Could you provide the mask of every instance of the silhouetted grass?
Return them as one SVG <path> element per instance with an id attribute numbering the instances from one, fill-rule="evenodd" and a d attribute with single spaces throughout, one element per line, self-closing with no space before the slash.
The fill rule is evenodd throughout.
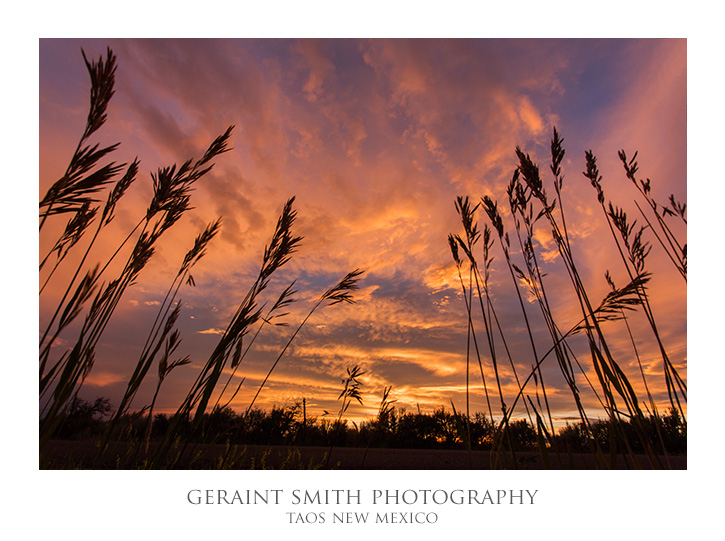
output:
<path id="1" fill-rule="evenodd" d="M 54 435 L 63 435 L 62 430 L 76 414 L 79 390 L 96 363 L 96 348 L 125 291 L 133 285 L 153 255 L 160 240 L 189 210 L 194 184 L 211 170 L 216 158 L 227 151 L 233 125 L 214 140 L 200 158 L 161 168 L 151 175 L 153 194 L 143 215 L 104 263 L 87 264 L 97 240 L 114 217 L 116 206 L 136 179 L 140 163 L 136 159 L 108 192 L 102 209 L 100 195 L 126 167 L 113 162 L 102 164 L 116 149 L 118 144 L 100 148 L 88 141 L 105 123 L 107 106 L 114 92 L 116 57 L 109 49 L 106 57 L 90 63 L 83 54 L 91 80 L 90 105 L 85 129 L 63 177 L 54 183 L 39 203 L 39 229 L 42 233 L 49 218 L 70 214 L 63 232 L 40 262 L 40 272 L 56 253 L 55 263 L 40 286 L 41 297 L 68 253 L 87 235 L 86 249 L 39 341 L 40 451 Z M 263 316 L 265 305 L 260 296 L 268 288 L 272 275 L 288 262 L 303 239 L 292 232 L 296 214 L 291 197 L 285 205 L 269 244 L 265 249 L 260 270 L 216 346 L 165 428 L 164 437 L 155 445 L 154 454 L 143 461 L 144 467 L 168 467 L 187 454 L 187 444 L 210 427 L 203 426 L 227 409 L 217 406 L 253 340 L 242 350 L 242 339 L 260 322 L 256 335 L 293 301 L 292 284 L 282 292 L 270 310 Z M 176 299 L 182 285 L 195 286 L 191 271 L 221 227 L 221 219 L 210 224 L 197 237 L 184 258 L 158 310 L 120 403 L 105 426 L 93 463 L 98 466 L 105 463 L 108 451 L 121 439 L 132 442 L 123 461 L 131 463 L 147 453 L 154 428 L 154 407 L 164 380 L 172 370 L 190 363 L 189 356 L 175 357 L 182 338 L 175 326 L 182 307 Z M 352 294 L 363 271 L 355 269 L 323 293 L 281 351 L 247 409 L 248 414 L 265 383 L 304 324 L 320 307 L 354 302 Z M 158 362 L 156 387 L 150 404 L 132 413 L 132 404 L 154 362 Z M 110 265 L 125 249 L 129 254 L 117 277 L 101 282 Z M 57 356 L 53 347 L 61 336 L 73 345 Z M 219 379 L 227 366 L 232 369 L 228 383 L 218 392 Z M 132 428 L 143 417 L 143 430 Z M 89 235 L 90 225 L 96 220 L 96 229 Z M 213 403 L 211 420 L 206 411 Z M 76 338 L 66 336 L 76 331 Z"/>
<path id="2" fill-rule="evenodd" d="M 640 398 L 610 347 L 601 323 L 625 318 L 625 310 L 642 310 L 650 324 L 658 347 L 662 355 L 666 383 L 671 407 L 685 423 L 686 386 L 667 354 L 652 313 L 647 285 L 650 275 L 645 269 L 645 261 L 650 249 L 644 238 L 645 228 L 635 229 L 635 223 L 629 224 L 625 213 L 609 203 L 607 208 L 595 157 L 591 151 L 586 152 L 586 176 L 597 191 L 597 196 L 627 271 L 629 281 L 623 288 L 616 287 L 607 271 L 607 280 L 612 290 L 598 305 L 594 304 L 578 268 L 567 225 L 563 195 L 564 178 L 561 167 L 565 153 L 562 139 L 555 128 L 551 143 L 551 170 L 555 197 L 549 197 L 537 164 L 519 148 L 515 149 L 518 163 L 507 189 L 508 201 L 523 264 L 517 265 L 513 260 L 510 236 L 505 227 L 504 218 L 493 198 L 484 195 L 480 204 L 472 208 L 466 197 L 455 202 L 466 238 L 451 234 L 449 242 L 460 277 L 461 261 L 458 256 L 458 246 L 468 254 L 472 276 L 479 274 L 473 248 L 478 235 L 474 213 L 479 208 L 483 209 L 499 239 L 499 246 L 512 279 L 532 353 L 530 374 L 522 383 L 516 377 L 519 393 L 507 404 L 501 390 L 501 374 L 497 368 L 490 315 L 483 310 L 484 302 L 492 307 L 491 292 L 487 286 L 476 289 L 482 309 L 482 319 L 488 342 L 493 379 L 497 382 L 503 412 L 494 438 L 494 467 L 510 453 L 515 465 L 514 445 L 505 438 L 514 410 L 520 399 L 529 406 L 536 418 L 537 444 L 545 463 L 549 465 L 550 449 L 562 460 L 541 367 L 550 354 L 554 353 L 563 379 L 570 390 L 581 419 L 579 427 L 599 467 L 604 467 L 603 452 L 610 452 L 609 466 L 615 465 L 619 454 L 633 464 L 635 451 L 644 451 L 652 464 L 658 460 L 655 452 L 664 450 L 662 430 L 652 431 L 647 429 Z M 581 315 L 580 323 L 563 332 L 551 307 L 537 251 L 534 231 L 543 224 L 550 233 L 571 284 Z M 681 246 L 665 223 L 664 217 L 678 216 L 686 223 L 686 206 L 671 197 L 669 207 L 658 206 L 651 197 L 650 181 L 636 181 L 637 164 L 620 153 L 628 178 L 633 181 L 654 212 L 666 243 L 661 244 L 686 279 L 686 247 Z M 593 424 L 584 404 L 581 386 L 583 381 L 608 416 L 610 430 L 606 447 L 592 435 Z M 539 353 L 533 336 L 534 326 L 528 315 L 521 291 L 523 286 L 538 305 L 552 341 L 550 349 L 543 355 Z M 584 367 L 567 341 L 575 334 L 585 335 L 591 360 L 589 368 Z M 469 332 L 476 344 L 471 308 L 473 288 L 465 286 L 461 277 L 462 294 L 465 301 Z M 652 421 L 658 426 L 659 416 L 642 371 Z M 483 255 L 488 273 L 489 248 L 487 240 Z M 533 381 L 536 388 L 533 399 L 531 390 L 526 388 Z M 628 431 L 623 429 L 623 419 L 627 420 Z M 475 347 L 481 366 L 480 351 Z"/>
<path id="3" fill-rule="evenodd" d="M 241 416 L 229 407 L 245 381 L 242 362 L 260 333 L 269 327 L 289 325 L 281 320 L 296 294 L 293 281 L 266 307 L 272 277 L 292 259 L 303 239 L 295 234 L 294 196 L 287 200 L 263 254 L 259 270 L 221 336 L 171 416 L 153 413 L 164 381 L 171 371 L 190 364 L 190 358 L 177 353 L 183 338 L 175 326 L 183 306 L 176 299 L 182 287 L 196 285 L 191 272 L 221 228 L 221 219 L 211 223 L 197 236 L 181 262 L 146 336 L 118 407 L 112 413 L 106 401 L 87 405 L 77 395 L 97 361 L 95 351 L 123 295 L 137 280 L 168 230 L 190 211 L 194 184 L 210 171 L 218 157 L 228 151 L 233 125 L 212 141 L 201 157 L 158 169 L 151 174 L 152 196 L 138 220 L 105 261 L 90 263 L 124 195 L 138 179 L 139 161 L 135 160 L 128 166 L 109 161 L 118 144 L 100 148 L 89 139 L 103 126 L 114 89 L 116 58 L 109 49 L 105 58 L 86 63 L 91 80 L 90 105 L 85 128 L 63 176 L 54 183 L 39 203 L 39 232 L 48 234 L 47 220 L 67 220 L 39 263 L 41 300 L 51 282 L 61 280 L 56 270 L 69 263 L 68 253 L 85 243 L 85 250 L 58 290 L 63 292 L 39 341 L 40 455 L 51 438 L 96 437 L 94 455 L 82 467 L 143 467 L 265 467 L 268 455 L 246 456 L 243 445 L 317 445 L 330 448 L 322 461 L 304 463 L 293 448 L 276 463 L 286 467 L 329 467 L 333 448 L 343 446 L 364 447 L 363 465 L 371 447 L 465 448 L 472 468 L 474 450 L 491 450 L 491 467 L 514 468 L 522 466 L 518 453 L 539 450 L 545 467 L 567 467 L 572 453 L 588 452 L 597 467 L 635 466 L 643 453 L 652 467 L 661 466 L 659 456 L 686 451 L 686 384 L 671 361 L 655 319 L 647 286 L 651 276 L 646 264 L 651 248 L 647 237 L 652 234 L 686 281 L 686 248 L 672 232 L 667 220 L 680 219 L 686 224 L 686 206 L 671 195 L 667 205 L 659 205 L 652 197 L 650 180 L 637 179 L 638 163 L 620 152 L 625 172 L 649 207 L 650 217 L 637 205 L 647 226 L 638 227 L 619 206 L 605 198 L 595 155 L 587 150 L 585 176 L 592 184 L 628 276 L 623 286 L 617 286 L 607 269 L 606 278 L 611 291 L 597 303 L 579 270 L 575 244 L 571 240 L 564 205 L 563 140 L 555 129 L 550 145 L 554 195 L 550 197 L 537 164 L 518 147 L 516 153 L 517 164 L 505 194 L 511 214 L 506 215 L 494 197 L 484 196 L 475 206 L 467 196 L 455 201 L 464 233 L 447 237 L 465 304 L 467 324 L 465 412 L 440 408 L 430 414 L 394 410 L 390 387 L 384 387 L 378 415 L 369 421 L 348 424 L 345 414 L 354 400 L 362 403 L 360 366 L 347 370 L 337 415 L 322 420 L 307 416 L 306 403 L 260 411 L 254 405 L 278 365 L 308 320 L 321 308 L 353 302 L 363 271 L 356 268 L 320 294 L 282 347 Z M 496 245 L 501 252 L 515 292 L 531 355 L 516 358 L 508 344 L 520 337 L 500 322 L 490 276 Z M 542 227 L 551 235 L 579 311 L 577 324 L 563 324 L 553 309 L 536 235 Z M 662 358 L 670 411 L 663 414 L 653 398 L 636 346 L 651 337 L 634 336 L 626 313 L 643 312 Z M 639 396 L 609 343 L 604 322 L 622 321 L 627 329 L 647 396 Z M 552 383 L 541 368 L 555 361 L 579 415 L 578 422 L 557 431 L 549 399 Z M 470 368 L 478 363 L 488 414 L 471 413 Z M 149 405 L 133 404 L 155 362 L 157 366 L 154 392 Z M 226 449 L 213 459 L 203 457 L 203 445 L 223 443 Z M 586 339 L 587 353 L 575 352 L 570 339 L 576 335 Z M 593 399 L 607 418 L 595 419 L 584 403 Z M 548 341 L 535 340 L 540 312 Z M 115 276 L 109 277 L 112 262 L 127 258 Z M 481 210 L 488 222 L 480 232 L 476 215 Z M 61 338 L 71 345 L 59 354 L 57 345 Z M 527 293 L 539 310 L 523 301 Z"/>

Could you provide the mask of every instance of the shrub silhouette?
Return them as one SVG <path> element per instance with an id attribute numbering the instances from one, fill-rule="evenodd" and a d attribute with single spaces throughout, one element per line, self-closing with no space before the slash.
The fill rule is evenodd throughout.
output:
<path id="1" fill-rule="evenodd" d="M 84 439 L 101 434 L 105 425 L 104 420 L 112 412 L 112 407 L 109 399 L 104 397 L 98 397 L 92 402 L 86 401 L 76 396 L 72 399 L 67 412 L 61 422 L 55 436 L 62 439 Z"/>

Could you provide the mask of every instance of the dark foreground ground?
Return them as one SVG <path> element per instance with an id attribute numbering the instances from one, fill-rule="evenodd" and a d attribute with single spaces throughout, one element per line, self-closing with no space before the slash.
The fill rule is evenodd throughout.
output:
<path id="1" fill-rule="evenodd" d="M 230 449 L 223 445 L 198 445 L 193 448 L 175 450 L 174 459 L 178 456 L 178 461 L 170 460 L 167 466 L 178 469 L 215 469 L 222 468 L 245 469 L 326 469 L 359 470 L 455 470 L 468 469 L 485 470 L 493 468 L 489 451 L 475 451 L 471 452 L 456 450 L 329 448 L 325 447 L 247 446 L 234 446 Z M 97 447 L 93 441 L 51 441 L 40 455 L 39 469 L 83 469 L 94 468 L 93 461 Z M 687 469 L 687 456 L 657 457 L 654 464 L 645 456 L 636 456 L 634 463 L 631 457 L 618 456 L 612 469 Z M 129 452 L 128 446 L 121 444 L 111 450 L 98 469 L 130 469 L 143 467 L 144 458 Z M 529 452 L 517 452 L 514 460 L 509 454 L 495 466 L 500 469 L 526 469 L 533 470 L 548 469 L 539 451 Z M 591 454 L 558 455 L 551 453 L 549 457 L 551 469 L 597 469 L 596 462 Z M 611 456 L 604 456 L 608 468 Z"/>

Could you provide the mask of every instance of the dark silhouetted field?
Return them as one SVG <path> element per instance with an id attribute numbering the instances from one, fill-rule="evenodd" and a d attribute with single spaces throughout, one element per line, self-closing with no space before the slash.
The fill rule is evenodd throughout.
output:
<path id="1" fill-rule="evenodd" d="M 466 469 L 485 470 L 491 469 L 491 459 L 489 451 L 472 451 L 469 458 L 468 451 L 433 449 L 394 449 L 332 448 L 328 466 L 327 454 L 331 450 L 326 447 L 261 446 L 257 445 L 240 446 L 210 445 L 204 444 L 187 449 L 175 467 L 179 469 L 215 469 L 219 467 L 225 454 L 230 448 L 234 454 L 225 466 L 234 469 L 299 469 L 384 470 L 462 470 Z M 93 441 L 54 441 L 50 441 L 40 460 L 40 469 L 64 469 L 87 468 L 95 456 L 96 447 Z M 560 461 L 555 455 L 551 457 L 552 469 L 596 469 L 595 461 L 591 454 L 574 453 L 570 455 L 562 455 Z M 522 469 L 535 470 L 546 469 L 539 451 L 523 451 L 516 454 L 517 464 L 507 463 L 507 469 Z M 620 455 L 612 466 L 616 469 L 652 469 L 650 462 L 645 456 L 636 456 L 637 464 L 632 464 L 631 458 Z M 682 456 L 658 457 L 661 465 L 658 469 L 687 469 L 687 456 Z M 116 456 L 125 462 L 126 445 L 119 445 L 108 457 L 104 468 L 117 468 Z M 143 466 L 143 458 L 137 457 L 139 467 Z M 610 455 L 603 457 L 610 466 Z"/>

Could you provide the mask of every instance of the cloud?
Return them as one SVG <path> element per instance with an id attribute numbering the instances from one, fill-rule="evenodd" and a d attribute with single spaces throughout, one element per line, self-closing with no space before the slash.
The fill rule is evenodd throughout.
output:
<path id="1" fill-rule="evenodd" d="M 212 171 L 196 185 L 191 210 L 167 235 L 118 314 L 122 322 L 103 337 L 110 342 L 88 382 L 104 382 L 108 391 L 128 372 L 121 345 L 134 333 L 145 336 L 135 310 L 149 309 L 142 318 L 151 320 L 195 234 L 222 215 L 222 230 L 192 272 L 197 287 L 181 287 L 183 346 L 201 365 L 251 285 L 285 200 L 294 195 L 298 217 L 292 229 L 305 240 L 259 303 L 268 301 L 295 278 L 300 297 L 284 320 L 294 325 L 302 320 L 319 293 L 355 267 L 367 270 L 353 304 L 318 310 L 280 363 L 261 404 L 319 393 L 319 407 L 334 408 L 339 376 L 350 363 L 364 363 L 370 388 L 366 409 L 384 385 L 392 384 L 401 404 L 443 405 L 465 393 L 467 318 L 458 274 L 447 243 L 448 234 L 462 231 L 454 206 L 455 196 L 470 195 L 474 204 L 485 194 L 499 201 L 510 237 L 512 259 L 524 267 L 504 191 L 517 164 L 514 150 L 518 145 L 538 162 L 551 197 L 555 196 L 548 167 L 550 129 L 556 123 L 565 139 L 563 203 L 554 209 L 558 220 L 564 214 L 578 269 L 594 304 L 609 292 L 603 273 L 609 268 L 619 285 L 628 280 L 591 187 L 582 176 L 584 149 L 593 148 L 599 157 L 607 195 L 642 222 L 615 151 L 639 147 L 642 175 L 652 176 L 659 196 L 686 196 L 685 124 L 686 62 L 685 40 L 119 40 L 110 42 L 119 57 L 118 86 L 103 137 L 123 139 L 122 156 L 141 156 L 143 177 L 123 205 L 105 246 L 113 246 L 132 229 L 150 197 L 149 170 L 198 156 L 227 125 L 235 124 L 231 151 L 219 157 Z M 653 310 L 676 363 L 686 370 L 686 287 L 674 279 L 653 239 Z M 532 355 L 517 296 L 497 238 L 490 273 L 491 298 L 520 376 L 530 371 Z M 583 317 L 549 226 L 543 218 L 535 224 L 534 243 L 557 324 L 566 331 Z M 61 71 L 43 77 L 41 92 L 41 170 L 50 171 L 58 153 L 46 148 L 71 137 L 69 126 L 78 115 L 77 81 L 50 92 Z M 293 328 L 266 328 L 240 370 L 251 380 L 261 379 Z M 631 318 L 647 373 L 658 376 L 657 351 L 645 322 Z M 553 361 L 543 367 L 551 397 L 561 412 L 571 412 L 571 402 Z M 618 358 L 631 359 L 631 346 L 620 322 L 607 327 Z M 550 341 L 538 305 L 527 304 L 528 313 L 543 351 Z M 516 386 L 499 334 L 495 337 L 507 393 Z M 169 396 L 181 395 L 195 376 L 190 368 L 168 382 Z M 60 41 L 41 49 L 42 60 L 54 50 L 77 45 Z M 578 338 L 571 343 L 586 361 L 586 344 Z M 484 364 L 491 369 L 487 345 L 479 335 Z M 480 387 L 476 387 L 475 407 L 486 407 Z M 244 388 L 235 406 L 251 398 Z M 42 304 L 41 318 L 54 310 Z M 480 230 L 488 220 L 479 212 Z"/>
<path id="2" fill-rule="evenodd" d="M 105 388 L 125 381 L 125 375 L 115 373 L 94 371 L 85 379 L 85 384 L 86 384 L 92 387 L 96 387 Z"/>
<path id="3" fill-rule="evenodd" d="M 309 67 L 309 74 L 305 83 L 302 88 L 305 98 L 310 102 L 315 102 L 322 93 L 325 79 L 330 73 L 334 71 L 334 65 L 327 57 L 323 51 L 323 41 L 319 40 L 300 40 L 295 43 L 295 47 L 303 56 Z"/>
<path id="4" fill-rule="evenodd" d="M 222 329 L 211 328 L 209 329 L 202 330 L 200 331 L 196 331 L 200 334 L 205 334 L 220 335 L 224 334 L 225 331 Z"/>

